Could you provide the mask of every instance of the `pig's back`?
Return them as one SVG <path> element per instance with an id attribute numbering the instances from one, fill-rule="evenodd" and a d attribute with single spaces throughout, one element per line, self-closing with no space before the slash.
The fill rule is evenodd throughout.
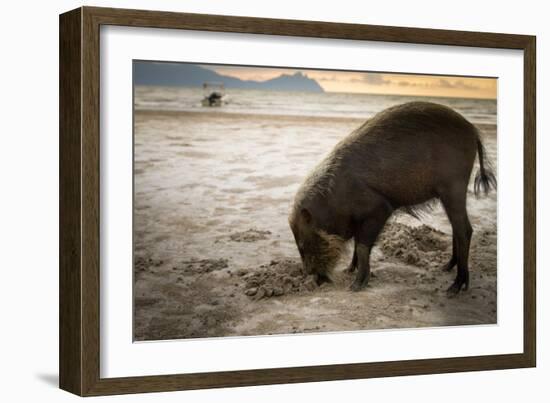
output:
<path id="1" fill-rule="evenodd" d="M 366 185 L 384 195 L 396 204 L 401 205 L 417 204 L 437 196 L 438 190 L 443 186 L 450 186 L 457 181 L 468 183 L 477 149 L 477 132 L 474 126 L 459 114 L 451 109 L 437 104 L 424 102 L 413 102 L 390 108 L 380 113 L 367 122 L 337 146 L 334 154 L 339 161 L 339 165 L 354 187 Z"/>

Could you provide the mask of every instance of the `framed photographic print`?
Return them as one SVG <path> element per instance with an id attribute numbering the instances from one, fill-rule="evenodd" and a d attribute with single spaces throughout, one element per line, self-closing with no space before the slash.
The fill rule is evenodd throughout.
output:
<path id="1" fill-rule="evenodd" d="M 535 36 L 83 7 L 60 15 L 60 387 L 83 396 L 531 367 L 536 365 L 535 285 Z"/>

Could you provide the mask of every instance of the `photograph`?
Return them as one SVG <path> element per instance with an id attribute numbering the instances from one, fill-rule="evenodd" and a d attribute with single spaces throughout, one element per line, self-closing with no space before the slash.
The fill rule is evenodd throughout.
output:
<path id="1" fill-rule="evenodd" d="M 339 71 L 278 66 L 274 67 L 222 65 L 146 60 L 133 60 L 133 338 L 137 341 L 278 335 L 497 324 L 497 78 L 412 74 L 405 72 Z"/>

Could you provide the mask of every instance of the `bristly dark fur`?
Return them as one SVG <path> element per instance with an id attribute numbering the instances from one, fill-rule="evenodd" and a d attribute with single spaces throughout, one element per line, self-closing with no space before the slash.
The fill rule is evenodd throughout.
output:
<path id="1" fill-rule="evenodd" d="M 433 212 L 434 209 L 439 202 L 439 200 L 434 198 L 426 202 L 415 205 L 408 206 L 400 208 L 398 211 L 402 211 L 404 213 L 408 214 L 417 219 L 421 220 Z"/>
<path id="2" fill-rule="evenodd" d="M 492 189 L 497 189 L 497 181 L 495 177 L 491 166 L 490 161 L 485 158 L 486 152 L 484 145 L 481 141 L 479 131 L 477 137 L 478 159 L 480 168 L 475 177 L 474 184 L 474 193 L 476 197 L 477 197 L 482 189 L 485 195 Z"/>
<path id="3" fill-rule="evenodd" d="M 480 168 L 475 177 L 474 182 L 474 193 L 477 198 L 482 190 L 485 195 L 491 190 L 497 188 L 497 181 L 490 162 L 486 157 L 486 150 L 480 138 L 480 135 L 478 131 L 477 143 L 479 164 Z M 419 220 L 421 220 L 432 212 L 439 202 L 439 200 L 434 198 L 424 203 L 400 208 L 399 210 Z"/>

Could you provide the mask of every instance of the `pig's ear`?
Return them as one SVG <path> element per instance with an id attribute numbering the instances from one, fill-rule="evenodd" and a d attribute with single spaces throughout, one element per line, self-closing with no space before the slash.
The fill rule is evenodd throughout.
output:
<path id="1" fill-rule="evenodd" d="M 304 207 L 301 211 L 301 215 L 304 221 L 308 224 L 310 224 L 312 220 L 312 217 L 310 212 L 305 208 Z"/>

